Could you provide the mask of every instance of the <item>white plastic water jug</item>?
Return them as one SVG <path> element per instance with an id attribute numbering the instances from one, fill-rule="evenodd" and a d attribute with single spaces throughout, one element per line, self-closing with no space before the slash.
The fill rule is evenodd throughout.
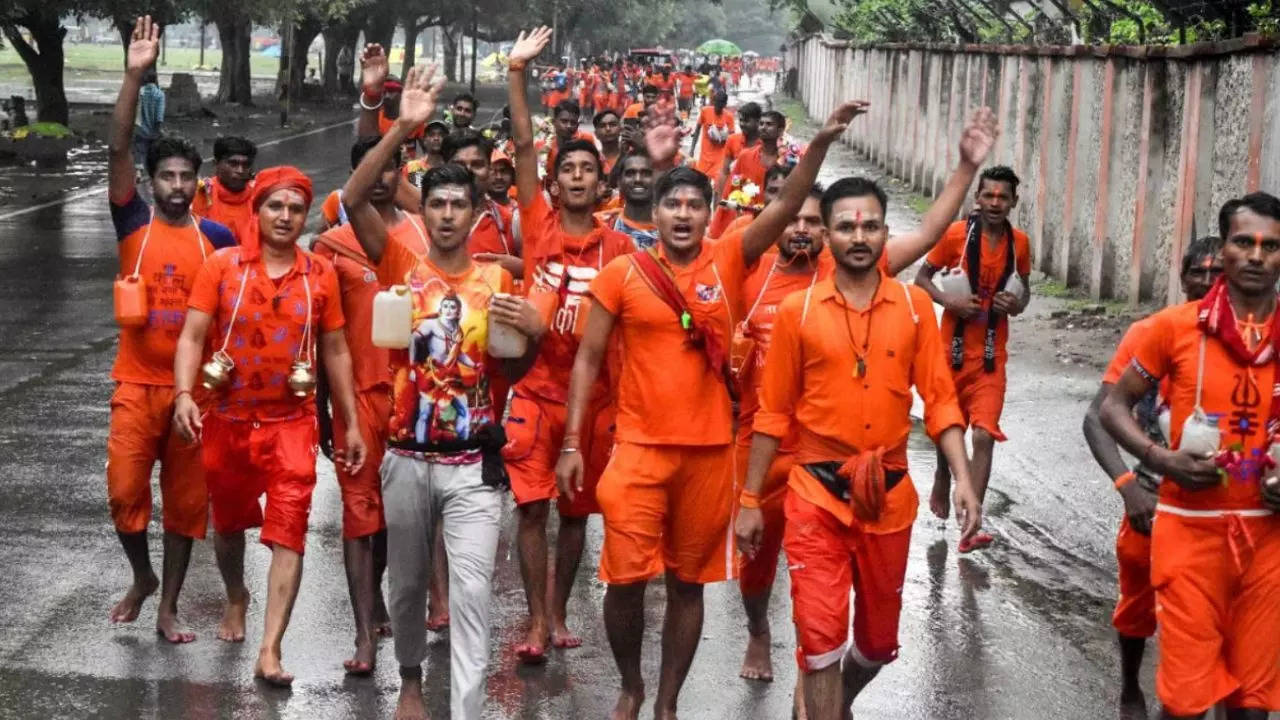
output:
<path id="1" fill-rule="evenodd" d="M 1024 287 L 1019 276 L 1014 272 L 1009 278 L 1004 287 L 1004 291 L 1008 292 L 1018 298 L 1021 298 L 1024 291 Z"/>
<path id="2" fill-rule="evenodd" d="M 495 358 L 506 359 L 522 357 L 526 352 L 528 344 L 528 338 L 516 328 L 498 320 L 493 314 L 489 312 L 488 319 L 488 353 Z M 495 293 L 493 298 L 506 297 L 506 293 Z"/>
<path id="3" fill-rule="evenodd" d="M 1217 453 L 1221 439 L 1216 416 L 1208 415 L 1197 409 L 1184 421 L 1179 449 L 1201 458 L 1206 458 Z"/>
<path id="4" fill-rule="evenodd" d="M 970 286 L 967 274 L 962 268 L 958 267 L 941 273 L 935 283 L 943 292 L 949 295 L 968 296 L 972 294 L 972 290 Z"/>
<path id="5" fill-rule="evenodd" d="M 1157 417 L 1158 425 L 1165 442 L 1166 446 L 1171 445 L 1171 410 L 1167 407 L 1162 407 Z"/>
<path id="6" fill-rule="evenodd" d="M 412 328 L 412 300 L 407 286 L 397 285 L 377 293 L 374 298 L 372 318 L 372 343 L 378 347 L 392 349 L 405 349 L 409 347 Z"/>

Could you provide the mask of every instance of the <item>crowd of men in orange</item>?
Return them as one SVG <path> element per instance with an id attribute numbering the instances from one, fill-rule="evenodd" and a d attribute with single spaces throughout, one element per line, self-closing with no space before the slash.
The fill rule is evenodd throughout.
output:
<path id="1" fill-rule="evenodd" d="M 113 622 L 133 622 L 146 598 L 160 589 L 156 631 L 172 644 L 196 639 L 179 623 L 177 602 L 195 539 L 203 539 L 211 514 L 215 556 L 228 593 L 218 638 L 243 642 L 249 593 L 243 578 L 245 531 L 256 526 L 272 555 L 256 678 L 288 686 L 280 647 L 300 581 L 318 454 L 334 460 L 343 503 L 343 549 L 356 633 L 348 674 L 371 674 L 380 637 L 393 636 L 402 683 L 396 718 L 426 718 L 422 693 L 427 624 L 450 627 L 452 717 L 480 718 L 488 664 L 493 571 L 506 493 L 514 497 L 529 630 L 513 652 L 529 665 L 581 644 L 565 613 L 591 514 L 603 514 L 604 623 L 622 681 L 614 718 L 636 718 L 646 693 L 640 665 L 647 583 L 662 576 L 667 591 L 655 716 L 671 719 L 701 635 L 703 586 L 738 579 L 749 632 L 741 677 L 773 679 L 768 607 L 780 550 L 787 554 L 799 673 L 796 714 L 816 720 L 847 717 L 854 698 L 897 653 L 901 595 L 918 499 L 906 459 L 913 389 L 924 399 L 924 429 L 939 449 L 930 510 L 960 521 L 960 553 L 995 541 L 979 529 L 1005 392 L 1009 324 L 1029 302 L 1029 239 L 1009 223 L 1020 181 L 1008 167 L 982 167 L 998 134 L 990 111 L 978 110 L 959 142 L 960 162 L 916 231 L 890 236 L 884 190 L 865 177 L 815 184 L 827 151 L 868 104 L 841 104 L 802 151 L 779 148 L 785 118 L 747 103 L 733 117 L 720 97 L 697 120 L 701 154 L 683 163 L 679 125 L 655 97 L 636 111 L 643 122 L 624 136 L 616 103 L 597 111 L 591 137 L 567 107 L 541 157 L 526 93 L 527 70 L 551 37 L 546 27 L 519 36 L 508 63 L 510 138 L 503 149 L 469 127 L 477 101 L 459 95 L 436 144 L 427 141 L 441 83 L 428 68 L 390 79 L 381 47 L 366 47 L 351 178 L 325 202 L 325 229 L 308 250 L 298 246 L 315 193 L 309 177 L 289 165 L 254 171 L 256 147 L 239 137 L 218 140 L 213 178 L 199 180 L 200 154 L 181 138 L 158 139 L 146 159 L 154 203 L 139 198 L 128 148 L 141 76 L 157 57 L 159 27 L 139 17 L 111 130 L 110 205 L 121 246 L 114 312 L 121 327 L 108 444 L 107 489 L 116 529 L 135 576 L 111 615 Z M 1145 636 L 1161 633 L 1157 689 L 1166 717 L 1196 717 L 1223 701 L 1231 718 L 1260 718 L 1280 706 L 1280 530 L 1273 444 L 1280 425 L 1275 343 L 1280 342 L 1275 287 L 1280 277 L 1280 199 L 1256 192 L 1222 207 L 1219 236 L 1191 244 L 1182 269 L 1189 302 L 1137 322 L 1126 336 L 1084 426 L 1092 449 L 1124 498 L 1126 514 L 1117 542 L 1122 597 L 1116 608 L 1125 697 L 1135 698 Z M 159 580 L 149 562 L 150 474 L 159 461 L 165 555 Z M 764 197 L 746 209 L 718 201 L 748 175 Z M 389 344 L 380 338 L 392 297 L 407 297 L 405 323 Z M 561 524 L 552 554 L 545 530 L 553 501 Z M 924 257 L 913 284 L 895 277 Z M 424 159 L 412 178 L 405 147 Z M 1131 473 L 1117 446 L 1141 460 Z M 716 210 L 733 211 L 714 232 Z"/>

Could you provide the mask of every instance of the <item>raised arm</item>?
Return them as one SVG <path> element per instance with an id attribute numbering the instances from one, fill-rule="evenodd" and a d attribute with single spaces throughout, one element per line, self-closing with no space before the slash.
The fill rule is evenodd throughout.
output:
<path id="1" fill-rule="evenodd" d="M 794 169 L 787 178 L 779 195 L 774 201 L 766 205 L 757 218 L 747 226 L 743 236 L 743 255 L 747 265 L 753 265 L 775 241 L 801 207 L 816 179 L 830 145 L 838 139 L 855 117 L 866 112 L 870 104 L 865 101 L 849 101 L 837 107 L 811 142 Z"/>
<path id="2" fill-rule="evenodd" d="M 949 177 L 942 191 L 926 213 L 922 216 L 920 225 L 915 231 L 891 238 L 886 248 L 889 275 L 895 275 L 919 260 L 936 244 L 952 221 L 956 218 L 968 194 L 972 181 L 994 146 L 999 134 L 995 116 L 990 109 L 984 107 L 975 111 L 960 140 L 960 163 Z"/>
<path id="3" fill-rule="evenodd" d="M 414 128 L 426 121 L 433 112 L 442 81 L 436 78 L 436 66 L 430 65 L 423 68 L 412 67 L 405 79 L 401 102 L 400 115 L 375 147 L 366 153 L 343 188 L 342 199 L 354 232 L 371 262 L 380 263 L 384 251 L 387 235 L 386 227 L 380 215 L 370 202 L 371 191 L 382 170 Z"/>
<path id="4" fill-rule="evenodd" d="M 379 118 L 384 92 L 384 84 L 389 72 L 388 60 L 384 50 L 380 44 L 373 43 L 365 46 L 360 57 L 361 71 L 361 93 L 360 100 L 361 110 L 358 116 L 356 134 L 358 138 L 380 135 Z"/>
<path id="5" fill-rule="evenodd" d="M 508 88 L 512 138 L 515 149 L 514 161 L 518 203 L 522 206 L 528 206 L 533 203 L 538 192 L 538 161 L 534 141 L 534 132 L 527 98 L 526 79 L 526 66 L 538 55 L 551 39 L 552 33 L 550 28 L 543 26 L 527 32 L 521 32 L 509 55 L 508 74 Z"/>
<path id="6" fill-rule="evenodd" d="M 108 145 L 109 149 L 109 200 L 116 205 L 126 203 L 135 191 L 135 171 L 131 150 L 132 137 L 142 77 L 147 68 L 151 67 L 158 56 L 160 27 L 149 15 L 137 18 L 129 46 L 126 51 L 126 70 L 112 115 Z"/>

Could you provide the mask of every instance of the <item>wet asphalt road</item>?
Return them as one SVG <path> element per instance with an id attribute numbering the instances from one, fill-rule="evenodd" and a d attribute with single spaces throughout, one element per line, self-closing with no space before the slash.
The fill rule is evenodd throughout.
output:
<path id="1" fill-rule="evenodd" d="M 111 627 L 106 612 L 130 579 L 107 513 L 103 467 L 115 330 L 108 295 L 117 260 L 105 194 L 0 220 L 0 406 L 0 568 L 0 606 L 6 612 L 0 636 L 0 718 L 390 718 L 399 681 L 388 640 L 373 679 L 345 679 L 340 665 L 352 646 L 351 618 L 341 561 L 340 504 L 332 469 L 322 460 L 299 599 L 284 644 L 285 666 L 298 676 L 292 692 L 261 688 L 250 677 L 262 625 L 268 551 L 253 542 L 245 559 L 252 604 L 246 644 L 226 645 L 213 638 L 223 596 L 209 543 L 197 543 L 181 604 L 182 618 L 200 637 L 190 646 L 172 647 L 158 641 L 152 630 L 155 604 L 149 601 L 135 625 Z M 1000 539 L 988 552 L 958 559 L 954 524 L 946 529 L 923 509 L 916 527 L 904 600 L 901 658 L 877 679 L 856 703 L 858 717 L 948 720 L 1117 717 L 1117 666 L 1108 620 L 1115 592 L 1113 542 L 1120 504 L 1089 457 L 1077 427 L 1098 378 L 1091 370 L 1030 362 L 1018 353 L 1037 341 L 1014 331 L 1005 429 L 1012 439 L 997 449 L 988 523 Z M 523 599 L 509 524 L 499 551 L 487 718 L 600 718 L 612 707 L 617 680 L 599 616 L 604 588 L 593 576 L 602 534 L 596 517 L 570 610 L 585 647 L 553 655 L 543 668 L 518 668 L 510 648 L 522 633 Z M 773 612 L 775 683 L 755 685 L 736 678 L 746 634 L 735 584 L 708 587 L 703 640 L 683 694 L 681 717 L 695 719 L 788 718 L 795 672 L 785 573 L 776 586 Z M 264 148 L 261 166 L 292 161 L 313 174 L 318 196 L 346 179 L 346 128 Z M 429 705 L 436 719 L 447 717 L 448 636 L 434 636 L 427 669 Z M 662 587 L 651 587 L 644 665 L 650 692 L 656 691 Z M 917 433 L 911 458 L 916 484 L 926 497 L 933 465 L 932 447 Z M 824 179 L 858 169 L 851 156 L 832 157 Z M 914 223 L 895 195 L 897 227 Z M 159 564 L 158 517 L 152 533 L 154 563 Z"/>

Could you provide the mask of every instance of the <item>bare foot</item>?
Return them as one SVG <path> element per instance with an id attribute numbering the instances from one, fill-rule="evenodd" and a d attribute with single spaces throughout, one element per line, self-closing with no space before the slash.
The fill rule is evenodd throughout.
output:
<path id="1" fill-rule="evenodd" d="M 224 609 L 224 614 L 219 626 L 217 636 L 219 640 L 230 642 L 243 642 L 245 638 L 245 619 L 250 596 L 246 589 L 241 594 L 241 598 L 237 600 L 227 599 Z"/>
<path id="2" fill-rule="evenodd" d="M 346 672 L 351 675 L 362 676 L 371 674 L 375 668 L 376 656 L 376 646 L 372 638 L 363 637 L 356 640 L 356 649 L 354 655 L 343 663 Z"/>
<path id="3" fill-rule="evenodd" d="M 553 629 L 550 636 L 553 647 L 561 649 L 571 649 L 580 647 L 583 643 L 582 639 L 577 635 L 568 629 L 564 621 L 560 620 L 554 620 L 552 624 Z"/>
<path id="4" fill-rule="evenodd" d="M 950 514 L 950 500 L 949 483 L 940 483 L 936 475 L 933 489 L 930 495 L 929 506 L 932 513 L 941 520 L 946 521 Z"/>
<path id="5" fill-rule="evenodd" d="M 643 686 L 635 692 L 629 692 L 625 690 L 621 691 L 614 709 L 611 715 L 611 720 L 638 720 L 639 713 L 643 703 L 644 695 Z"/>
<path id="6" fill-rule="evenodd" d="M 264 647 L 260 651 L 254 670 L 255 678 L 261 679 L 271 685 L 278 687 L 290 687 L 295 677 L 284 671 L 278 656 Z"/>
<path id="7" fill-rule="evenodd" d="M 174 644 L 184 644 L 192 642 L 196 639 L 196 635 L 191 632 L 181 630 L 176 615 L 161 610 L 157 615 L 156 632 L 168 642 Z"/>
<path id="8" fill-rule="evenodd" d="M 739 677 L 746 679 L 767 682 L 772 682 L 773 678 L 771 659 L 771 634 L 767 632 L 758 635 L 750 635 Z"/>
<path id="9" fill-rule="evenodd" d="M 373 618 L 373 632 L 376 637 L 392 637 L 392 631 L 389 614 L 379 592 L 375 602 Z"/>
<path id="10" fill-rule="evenodd" d="M 159 586 L 159 581 L 153 573 L 141 584 L 136 582 L 131 585 L 123 598 L 114 605 L 110 612 L 110 622 L 115 623 L 126 623 L 133 622 L 138 617 L 142 605 L 146 598 L 155 593 Z"/>
<path id="11" fill-rule="evenodd" d="M 429 720 L 429 716 L 423 699 L 420 681 L 413 681 L 405 680 L 402 686 L 393 720 Z"/>
<path id="12" fill-rule="evenodd" d="M 375 623 L 373 630 L 375 637 L 382 638 L 389 638 L 393 637 L 393 633 L 391 625 L 389 621 L 379 623 Z"/>
<path id="13" fill-rule="evenodd" d="M 808 720 L 807 709 L 805 704 L 804 691 L 804 681 L 805 673 L 802 671 L 797 673 L 795 687 L 793 697 L 793 720 Z"/>
<path id="14" fill-rule="evenodd" d="M 426 628 L 433 632 L 441 632 L 448 628 L 450 621 L 450 616 L 446 609 L 438 615 L 429 611 L 426 621 Z"/>

